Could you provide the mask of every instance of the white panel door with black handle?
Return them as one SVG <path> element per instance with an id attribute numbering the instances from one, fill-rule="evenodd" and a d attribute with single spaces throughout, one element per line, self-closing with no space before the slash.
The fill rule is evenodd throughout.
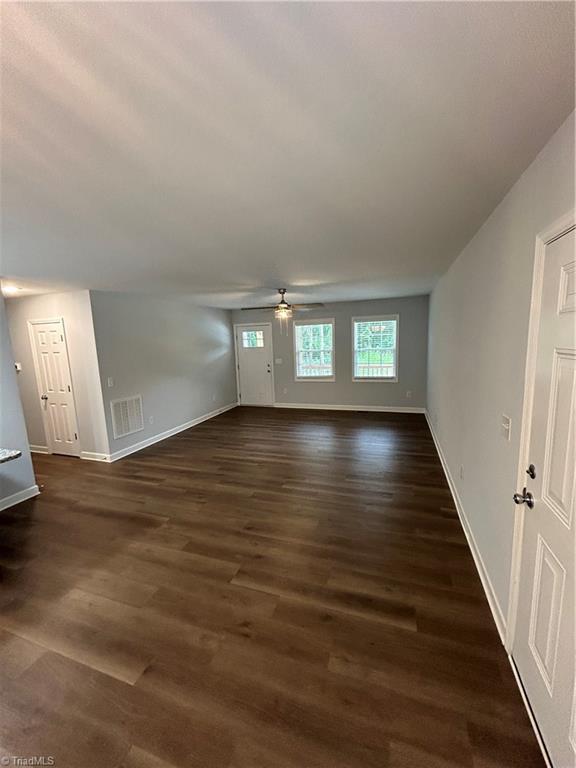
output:
<path id="1" fill-rule="evenodd" d="M 272 327 L 268 322 L 258 324 L 244 324 L 235 326 L 235 337 L 238 380 L 238 397 L 240 405 L 272 406 L 274 401 L 273 357 L 272 334 Z"/>
<path id="2" fill-rule="evenodd" d="M 77 456 L 80 454 L 77 419 L 64 324 L 62 318 L 44 321 L 38 320 L 29 321 L 30 334 L 36 373 L 38 392 L 48 448 L 53 453 Z"/>
<path id="3" fill-rule="evenodd" d="M 533 401 L 529 418 L 529 445 L 524 487 L 518 488 L 514 500 L 523 505 L 524 517 L 518 590 L 518 606 L 512 655 L 551 761 L 555 768 L 572 768 L 576 765 L 575 622 L 575 565 L 576 367 L 576 282 L 575 231 L 571 230 L 545 245 L 543 256 L 541 300 L 534 371 Z"/>

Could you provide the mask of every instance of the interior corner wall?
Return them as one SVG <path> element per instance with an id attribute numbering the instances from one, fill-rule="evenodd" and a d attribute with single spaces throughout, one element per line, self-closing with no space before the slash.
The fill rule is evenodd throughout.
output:
<path id="1" fill-rule="evenodd" d="M 108 455 L 109 451 L 104 415 L 89 293 L 84 290 L 10 298 L 6 302 L 9 325 L 15 359 L 22 364 L 22 370 L 17 375 L 18 382 L 30 443 L 36 449 L 46 449 L 47 444 L 36 380 L 28 320 L 63 317 L 70 363 L 82 456 L 86 458 L 102 458 Z"/>
<path id="2" fill-rule="evenodd" d="M 106 421 L 112 458 L 162 438 L 220 410 L 236 405 L 235 366 L 230 311 L 199 307 L 183 297 L 91 291 L 90 294 Z M 144 430 L 115 439 L 112 423 L 111 400 L 142 394 L 144 415 Z"/>
<path id="3" fill-rule="evenodd" d="M 21 450 L 22 457 L 2 465 L 0 473 L 0 510 L 32 496 L 38 492 L 31 459 L 26 429 L 17 382 L 5 308 L 4 299 L 0 293 L 0 448 Z"/>
<path id="4" fill-rule="evenodd" d="M 294 318 L 298 320 L 312 320 L 322 318 L 333 318 L 335 322 L 334 356 L 335 360 L 335 378 L 333 382 L 295 381 L 293 323 L 284 326 L 275 320 L 272 312 L 234 310 L 233 323 L 248 323 L 271 322 L 273 331 L 275 401 L 277 405 L 300 405 L 341 406 L 376 409 L 425 408 L 428 325 L 428 295 L 349 302 L 334 302 L 317 309 L 299 313 Z M 352 317 L 399 314 L 398 382 L 353 382 L 352 357 Z"/>
<path id="5" fill-rule="evenodd" d="M 431 296 L 429 329 L 428 402 L 429 419 L 444 458 L 483 567 L 501 623 L 505 624 L 508 606 L 514 522 L 514 505 L 512 500 L 517 474 L 533 268 L 537 235 L 574 207 L 574 113 L 557 132 L 495 210 L 438 283 Z M 509 443 L 502 435 L 500 427 L 503 414 L 512 418 L 512 431 Z"/>

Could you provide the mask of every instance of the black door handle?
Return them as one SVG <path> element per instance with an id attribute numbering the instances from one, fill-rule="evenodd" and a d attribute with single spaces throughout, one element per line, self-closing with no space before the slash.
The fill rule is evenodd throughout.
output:
<path id="1" fill-rule="evenodd" d="M 532 494 L 528 492 L 526 487 L 524 487 L 522 493 L 514 493 L 513 498 L 515 504 L 520 505 L 525 503 L 531 510 L 534 506 L 534 498 Z"/>

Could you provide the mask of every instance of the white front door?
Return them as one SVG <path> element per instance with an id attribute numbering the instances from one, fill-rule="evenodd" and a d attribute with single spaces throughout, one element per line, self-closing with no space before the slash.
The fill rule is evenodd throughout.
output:
<path id="1" fill-rule="evenodd" d="M 239 402 L 243 405 L 272 405 L 274 401 L 273 366 L 272 335 L 272 329 L 270 324 L 241 325 L 236 326 L 236 344 L 238 372 Z"/>
<path id="2" fill-rule="evenodd" d="M 530 474 L 526 475 L 527 492 L 533 495 L 533 508 L 525 507 L 517 618 L 512 654 L 551 760 L 555 768 L 573 768 L 576 764 L 575 661 L 575 543 L 576 381 L 576 280 L 575 233 L 573 229 L 547 245 L 544 254 L 541 314 L 539 323 L 529 452 Z"/>
<path id="3" fill-rule="evenodd" d="M 52 453 L 72 455 L 79 455 L 80 451 L 78 436 L 77 420 L 63 319 L 45 321 L 30 321 L 30 328 L 35 364 L 38 389 L 48 447 Z"/>

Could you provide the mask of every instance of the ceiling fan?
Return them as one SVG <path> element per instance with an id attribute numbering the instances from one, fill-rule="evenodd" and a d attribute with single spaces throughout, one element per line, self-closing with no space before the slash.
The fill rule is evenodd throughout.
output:
<path id="1" fill-rule="evenodd" d="M 242 309 L 246 311 L 255 310 L 273 310 L 274 314 L 277 319 L 287 319 L 291 317 L 293 311 L 304 311 L 324 306 L 323 303 L 289 304 L 284 297 L 288 289 L 282 288 L 277 290 L 280 295 L 280 301 L 274 305 L 255 307 L 247 307 Z"/>

